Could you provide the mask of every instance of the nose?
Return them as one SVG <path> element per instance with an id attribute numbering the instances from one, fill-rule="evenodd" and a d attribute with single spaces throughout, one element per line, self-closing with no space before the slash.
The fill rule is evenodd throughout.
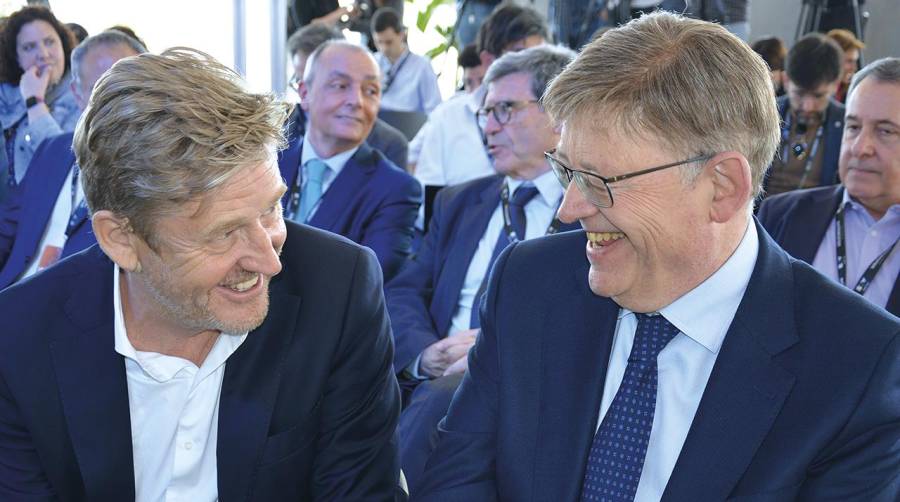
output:
<path id="1" fill-rule="evenodd" d="M 496 133 L 503 127 L 497 120 L 493 112 L 487 113 L 485 121 L 484 122 L 483 131 L 485 135 L 491 135 Z"/>
<path id="2" fill-rule="evenodd" d="M 584 195 L 573 180 L 569 184 L 564 193 L 563 199 L 558 210 L 558 218 L 563 222 L 568 224 L 587 217 L 597 212 L 597 209 Z"/>
<path id="3" fill-rule="evenodd" d="M 817 107 L 817 98 L 807 96 L 800 99 L 800 111 L 806 113 L 815 112 Z"/>
<path id="4" fill-rule="evenodd" d="M 282 219 L 277 224 L 271 227 L 267 227 L 260 223 L 250 230 L 248 234 L 245 251 L 240 264 L 246 271 L 258 272 L 271 277 L 280 273 L 282 267 L 279 256 L 279 252 L 286 238 L 286 229 Z"/>
<path id="5" fill-rule="evenodd" d="M 348 87 L 346 95 L 345 103 L 353 107 L 358 107 L 362 103 L 364 90 L 361 85 L 353 85 Z"/>
<path id="6" fill-rule="evenodd" d="M 849 139 L 849 146 L 851 154 L 856 157 L 865 157 L 874 153 L 874 144 L 871 137 L 871 133 L 865 128 L 861 128 L 859 133 L 853 138 Z"/>

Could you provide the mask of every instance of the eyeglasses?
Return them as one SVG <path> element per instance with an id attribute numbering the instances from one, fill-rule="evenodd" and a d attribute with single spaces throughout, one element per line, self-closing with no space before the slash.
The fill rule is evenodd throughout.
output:
<path id="1" fill-rule="evenodd" d="M 489 113 L 493 115 L 498 124 L 503 125 L 509 123 L 512 118 L 513 112 L 530 104 L 538 103 L 538 100 L 524 100 L 520 101 L 501 101 L 492 106 L 483 107 L 476 112 L 476 117 L 478 124 L 481 129 L 485 128 L 487 124 Z"/>
<path id="2" fill-rule="evenodd" d="M 544 153 L 544 155 L 562 186 L 567 189 L 570 183 L 574 179 L 577 186 L 588 200 L 599 208 L 609 208 L 613 206 L 613 197 L 609 185 L 616 182 L 654 172 L 694 162 L 707 161 L 714 155 L 702 155 L 676 162 L 607 178 L 590 172 L 573 169 L 567 166 L 560 160 L 554 156 L 556 149 Z"/>

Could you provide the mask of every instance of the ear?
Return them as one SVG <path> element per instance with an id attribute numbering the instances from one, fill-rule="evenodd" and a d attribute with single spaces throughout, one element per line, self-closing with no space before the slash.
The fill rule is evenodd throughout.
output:
<path id="1" fill-rule="evenodd" d="M 737 152 L 723 152 L 712 158 L 709 162 L 714 164 L 710 172 L 713 188 L 713 196 L 710 208 L 710 220 L 720 223 L 728 222 L 736 215 L 745 213 L 750 202 L 752 191 L 751 171 L 748 160 L 741 154 Z"/>
<path id="2" fill-rule="evenodd" d="M 300 103 L 301 109 L 305 112 L 309 112 L 309 105 L 308 100 L 309 88 L 305 81 L 301 81 L 298 86 L 298 94 L 300 99 Z"/>
<path id="3" fill-rule="evenodd" d="M 99 245 L 106 255 L 122 269 L 128 271 L 140 270 L 140 262 L 137 250 L 139 236 L 135 234 L 126 218 L 122 218 L 107 210 L 101 210 L 93 213 L 92 220 L 93 230 Z"/>

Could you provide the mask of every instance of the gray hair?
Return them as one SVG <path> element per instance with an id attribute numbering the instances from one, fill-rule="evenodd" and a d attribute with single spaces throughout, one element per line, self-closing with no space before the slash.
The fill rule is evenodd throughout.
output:
<path id="1" fill-rule="evenodd" d="M 303 77 L 303 81 L 308 87 L 314 81 L 316 64 L 317 61 L 325 51 L 332 47 L 348 49 L 365 55 L 371 59 L 376 69 L 380 68 L 369 50 L 366 48 L 341 39 L 337 40 L 333 39 L 324 42 L 316 48 L 308 58 Z"/>
<path id="2" fill-rule="evenodd" d="M 287 39 L 287 51 L 290 56 L 300 53 L 308 56 L 316 50 L 322 44 L 330 40 L 343 40 L 344 36 L 340 31 L 321 23 L 312 23 L 297 30 Z"/>
<path id="3" fill-rule="evenodd" d="M 881 82 L 896 84 L 900 85 L 900 58 L 894 57 L 885 57 L 872 62 L 867 65 L 853 76 L 847 95 L 848 97 L 862 81 L 869 76 Z"/>
<path id="4" fill-rule="evenodd" d="M 84 58 L 89 51 L 100 46 L 110 47 L 115 46 L 125 46 L 131 48 L 138 54 L 147 52 L 147 49 L 139 42 L 133 38 L 117 30 L 107 30 L 96 35 L 88 37 L 77 46 L 71 53 L 71 70 L 72 78 L 76 86 L 80 86 L 81 75 L 80 70 Z"/>
<path id="5" fill-rule="evenodd" d="M 484 78 L 482 85 L 487 85 L 506 76 L 517 73 L 525 73 L 530 75 L 532 92 L 536 100 L 541 98 L 549 82 L 563 71 L 568 64 L 575 59 L 577 53 L 565 47 L 552 45 L 540 45 L 517 52 L 511 52 L 504 55 L 491 64 Z"/>

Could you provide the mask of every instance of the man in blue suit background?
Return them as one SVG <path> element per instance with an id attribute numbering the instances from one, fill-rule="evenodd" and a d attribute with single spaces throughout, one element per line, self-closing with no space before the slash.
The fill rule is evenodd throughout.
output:
<path id="1" fill-rule="evenodd" d="M 381 274 L 372 251 L 327 232 L 283 220 L 280 201 L 286 189 L 275 162 L 288 107 L 270 94 L 250 94 L 238 74 L 202 53 L 182 48 L 120 60 L 100 81 L 75 133 L 74 146 L 98 244 L 0 293 L 0 314 L 5 319 L 0 341 L 0 500 L 106 501 L 111 500 L 392 500 L 400 476 L 394 435 L 401 402 L 392 367 L 392 338 L 383 299 Z"/>
<path id="2" fill-rule="evenodd" d="M 482 332 L 468 356 L 469 368 L 439 429 L 439 440 L 415 497 L 424 500 L 665 500 L 859 500 L 896 501 L 900 492 L 900 321 L 783 252 L 752 218 L 752 204 L 779 141 L 779 122 L 767 66 L 748 46 L 719 25 L 656 12 L 608 32 L 585 47 L 574 62 L 551 84 L 542 101 L 562 127 L 558 150 L 547 154 L 566 190 L 559 213 L 561 221 L 579 221 L 584 230 L 511 245 L 495 262 L 482 310 Z"/>
<path id="3" fill-rule="evenodd" d="M 39 146 L 20 185 L 4 203 L 0 217 L 0 289 L 49 266 L 59 260 L 93 245 L 96 241 L 91 228 L 72 150 L 72 133 L 65 133 L 47 139 Z M 86 107 L 95 83 L 103 73 L 121 58 L 135 55 L 147 51 L 140 43 L 119 31 L 106 31 L 86 39 L 72 53 L 72 90 L 82 111 Z"/>
<path id="4" fill-rule="evenodd" d="M 555 146 L 559 136 L 538 101 L 547 85 L 574 57 L 573 51 L 557 47 L 538 46 L 501 57 L 489 69 L 483 84 L 488 89 L 484 105 L 478 115 L 494 165 L 499 174 L 443 189 L 436 198 L 434 218 L 421 248 L 386 287 L 385 294 L 395 338 L 395 369 L 403 387 L 412 393 L 399 425 L 401 461 L 411 489 L 417 484 L 433 442 L 437 423 L 446 413 L 447 407 L 466 367 L 466 355 L 478 332 L 477 304 L 493 260 L 509 243 L 576 228 L 559 222 L 555 213 L 563 194 L 542 152 Z"/>
<path id="5" fill-rule="evenodd" d="M 422 198 L 422 188 L 415 179 L 365 143 L 378 111 L 381 85 L 379 69 L 371 54 L 365 49 L 347 42 L 333 40 L 320 45 L 308 59 L 304 80 L 300 85 L 301 105 L 309 120 L 309 127 L 305 135 L 280 154 L 279 167 L 289 189 L 283 201 L 287 218 L 339 234 L 372 249 L 378 258 L 386 279 L 393 276 L 410 253 L 415 218 Z"/>
<path id="6" fill-rule="evenodd" d="M 824 274 L 852 289 L 896 316 L 900 316 L 900 287 L 897 280 L 900 267 L 900 253 L 895 249 L 900 238 L 900 58 L 886 58 L 872 63 L 855 75 L 848 93 L 846 122 L 839 163 L 840 185 L 795 191 L 768 198 L 760 205 L 759 220 L 776 241 L 793 256 L 808 263 Z"/>

